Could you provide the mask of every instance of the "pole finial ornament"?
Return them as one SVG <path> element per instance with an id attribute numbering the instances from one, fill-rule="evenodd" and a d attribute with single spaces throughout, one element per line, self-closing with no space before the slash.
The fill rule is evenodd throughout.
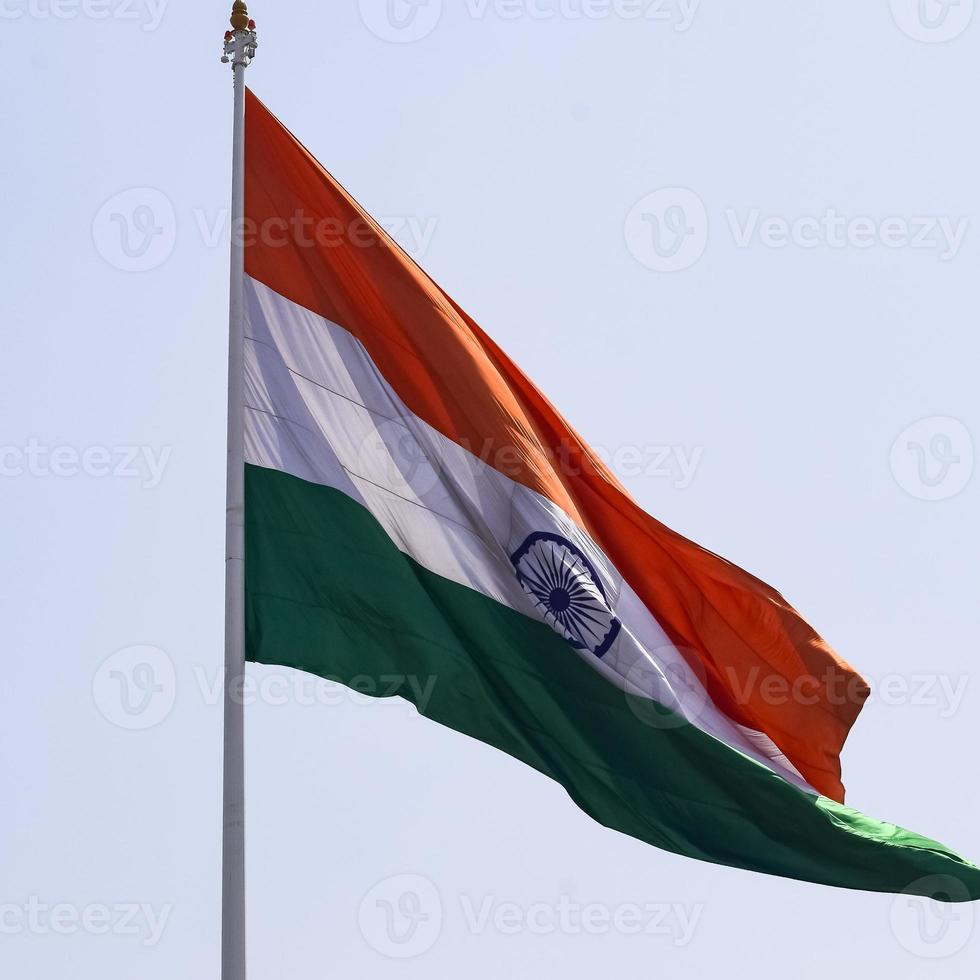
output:
<path id="1" fill-rule="evenodd" d="M 221 59 L 222 63 L 231 64 L 232 68 L 247 67 L 255 55 L 258 42 L 255 21 L 250 19 L 246 3 L 242 0 L 234 0 L 230 22 L 233 30 L 225 31 L 223 53 Z"/>
<path id="2" fill-rule="evenodd" d="M 249 17 L 246 3 L 242 0 L 235 0 L 232 10 L 230 21 L 231 25 L 234 30 L 246 30 L 249 25 Z"/>

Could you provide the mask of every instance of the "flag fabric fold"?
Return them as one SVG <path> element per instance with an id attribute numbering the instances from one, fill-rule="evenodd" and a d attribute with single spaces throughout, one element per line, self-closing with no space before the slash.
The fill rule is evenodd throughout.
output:
<path id="1" fill-rule="evenodd" d="M 841 886 L 930 894 L 959 900 L 980 897 L 980 870 L 943 846 L 844 807 L 839 756 L 869 689 L 774 589 L 649 517 L 549 402 L 482 330 L 409 259 L 251 92 L 246 97 L 245 357 L 246 521 L 246 645 L 249 660 L 290 666 L 349 683 L 364 675 L 405 679 L 385 690 L 411 699 L 425 716 L 507 752 L 562 784 L 576 803 L 601 823 L 667 850 L 722 864 Z"/>

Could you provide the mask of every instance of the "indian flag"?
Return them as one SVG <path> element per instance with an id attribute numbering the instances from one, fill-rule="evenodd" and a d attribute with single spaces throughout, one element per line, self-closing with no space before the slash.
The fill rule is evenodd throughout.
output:
<path id="1" fill-rule="evenodd" d="M 384 693 L 401 695 L 442 725 L 494 746 L 559 782 L 579 807 L 603 824 L 660 848 L 720 864 L 850 888 L 909 892 L 956 900 L 980 898 L 980 869 L 932 840 L 844 807 L 839 755 L 869 688 L 776 591 L 734 565 L 675 533 L 642 510 L 584 441 L 513 362 L 381 229 L 251 92 L 246 101 L 245 309 L 246 651 L 252 662 L 289 666 L 343 682 L 366 676 L 406 679 Z"/>

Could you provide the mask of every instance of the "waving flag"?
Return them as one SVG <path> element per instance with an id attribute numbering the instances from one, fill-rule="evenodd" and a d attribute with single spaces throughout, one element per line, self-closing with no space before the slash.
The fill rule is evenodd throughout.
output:
<path id="1" fill-rule="evenodd" d="M 427 717 L 507 752 L 562 784 L 579 807 L 603 824 L 667 850 L 712 862 L 840 886 L 966 898 L 980 897 L 980 870 L 937 843 L 844 807 L 838 755 L 869 690 L 774 589 L 646 515 L 587 445 L 503 351 L 403 252 L 250 92 L 245 103 L 245 272 L 246 647 L 248 660 L 293 667 L 345 682 L 364 675 L 407 680 L 382 692 L 411 699 Z M 432 679 L 424 699 L 410 679 Z"/>

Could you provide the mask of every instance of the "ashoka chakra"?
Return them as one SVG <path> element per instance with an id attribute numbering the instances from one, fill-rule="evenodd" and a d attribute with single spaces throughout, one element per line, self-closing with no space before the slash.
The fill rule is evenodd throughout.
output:
<path id="1" fill-rule="evenodd" d="M 576 648 L 588 650 L 600 657 L 608 651 L 621 627 L 609 606 L 601 583 L 592 565 L 581 550 L 564 537 L 550 532 L 535 532 L 529 536 L 511 557 L 519 581 L 543 613 L 547 622 Z"/>

